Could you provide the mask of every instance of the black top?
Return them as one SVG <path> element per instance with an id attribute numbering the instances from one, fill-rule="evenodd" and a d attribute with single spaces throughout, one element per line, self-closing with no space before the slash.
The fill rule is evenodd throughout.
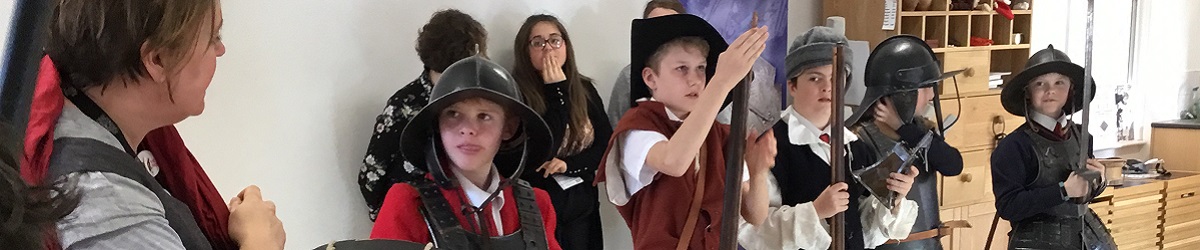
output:
<path id="1" fill-rule="evenodd" d="M 368 207 L 370 219 L 374 221 L 383 202 L 387 191 L 395 184 L 409 180 L 414 176 L 423 177 L 424 173 L 419 169 L 406 170 L 406 163 L 400 151 L 400 137 L 403 130 L 409 121 L 413 117 L 425 106 L 429 103 L 430 95 L 433 85 L 426 71 L 416 79 L 397 91 L 388 100 L 386 106 L 381 114 L 377 116 L 372 135 L 363 161 L 364 165 L 360 170 L 358 183 Z"/>
<path id="2" fill-rule="evenodd" d="M 934 136 L 924 158 L 928 163 L 929 170 L 935 170 L 944 176 L 957 176 L 963 171 L 963 160 L 960 151 L 947 143 L 941 136 Z M 909 123 L 900 127 L 897 131 L 903 141 L 908 145 L 918 145 L 928 130 L 922 129 L 920 125 L 916 123 Z M 920 174 L 927 174 L 923 172 Z"/>
<path id="3" fill-rule="evenodd" d="M 771 171 L 776 180 L 782 199 L 782 205 L 794 206 L 802 203 L 814 201 L 828 186 L 832 184 L 831 177 L 832 171 L 830 166 L 810 149 L 808 145 L 799 146 L 791 144 L 788 137 L 788 127 L 785 121 L 780 121 L 773 127 L 777 142 L 778 153 L 776 157 L 776 165 Z M 856 250 L 864 248 L 861 220 L 861 214 L 858 209 L 860 198 L 869 197 L 869 193 L 861 185 L 854 181 L 847 170 L 846 176 L 851 196 L 849 209 L 845 211 L 846 224 L 846 249 Z M 874 161 L 875 157 L 868 145 L 860 141 L 850 142 L 847 148 L 852 156 L 849 162 L 851 168 L 856 169 L 868 166 Z"/>
<path id="4" fill-rule="evenodd" d="M 1026 131 L 1031 129 L 1031 124 L 1027 122 L 1016 129 L 998 143 L 991 156 L 991 164 L 993 187 L 998 215 L 1002 218 L 1011 221 L 1020 221 L 1032 217 L 1050 209 L 1055 206 L 1068 201 L 1063 189 L 1058 186 L 1035 187 L 1027 185 L 1034 182 L 1039 172 L 1039 166 L 1033 142 Z M 1038 135 L 1048 138 L 1054 138 L 1049 129 L 1038 129 Z M 1098 190 L 1094 190 L 1086 199 L 1090 200 L 1099 194 Z M 1087 149 L 1091 158 L 1092 145 L 1088 145 Z M 1078 125 L 1073 125 L 1070 129 L 1083 129 Z"/>
<path id="5" fill-rule="evenodd" d="M 588 118 L 593 127 L 594 139 L 591 146 L 574 155 L 564 157 L 558 156 L 555 157 L 565 162 L 568 168 L 563 175 L 574 177 L 579 177 L 585 180 L 585 184 L 579 184 L 589 186 L 593 182 L 596 170 L 606 150 L 608 141 L 613 131 L 605 112 L 602 100 L 590 81 L 584 81 L 583 85 L 588 92 Z M 562 143 L 566 128 L 570 118 L 569 113 L 572 105 L 569 101 L 568 81 L 542 85 L 546 110 L 543 117 L 554 137 L 553 141 L 556 155 Z M 520 178 L 529 182 L 531 186 L 546 190 L 559 189 L 555 179 L 545 177 L 535 168 L 526 168 Z M 511 173 L 514 169 L 508 169 L 517 164 L 496 164 L 502 173 Z M 516 162 L 520 160 L 515 157 L 506 157 L 502 155 L 497 155 L 497 162 Z"/>

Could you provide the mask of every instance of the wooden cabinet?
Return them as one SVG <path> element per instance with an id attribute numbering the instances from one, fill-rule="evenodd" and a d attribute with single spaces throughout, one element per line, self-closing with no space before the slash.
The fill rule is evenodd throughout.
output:
<path id="1" fill-rule="evenodd" d="M 946 132 L 946 142 L 962 151 L 972 151 L 993 148 L 996 141 L 996 135 L 1002 133 L 1009 133 L 1024 123 L 1024 118 L 1008 114 L 1002 107 L 998 91 L 981 93 L 984 95 L 943 98 L 942 103 L 943 115 L 947 117 L 954 115 L 958 117 L 958 121 Z M 984 157 L 986 166 L 988 160 Z"/>
<path id="2" fill-rule="evenodd" d="M 951 236 L 943 237 L 941 240 L 945 249 L 984 249 L 991 224 L 996 214 L 996 210 L 993 203 L 988 202 L 975 204 L 967 206 L 945 209 L 941 210 L 940 216 L 943 221 L 963 220 L 968 222 L 973 227 L 955 229 Z M 1007 234 L 1011 227 L 1007 221 L 1001 220 L 997 223 L 997 229 L 993 241 L 991 249 L 1006 249 L 1008 238 Z"/>
<path id="3" fill-rule="evenodd" d="M 1096 202 L 1089 205 L 1100 217 L 1106 225 L 1120 249 L 1182 249 L 1193 250 L 1200 245 L 1200 196 L 1200 174 L 1179 171 L 1172 176 L 1153 180 L 1134 180 L 1126 179 L 1126 185 L 1107 189 L 1104 194 L 1098 197 Z"/>
<path id="4" fill-rule="evenodd" d="M 942 193 L 940 198 L 940 205 L 943 207 L 960 207 L 984 202 L 992 200 L 990 185 L 991 179 L 988 161 L 991 151 L 989 150 L 979 150 L 970 152 L 962 153 L 964 160 L 964 168 L 961 174 L 957 176 L 947 177 L 942 177 L 940 185 Z"/>
<path id="5" fill-rule="evenodd" d="M 1119 248 L 1124 249 L 1142 249 L 1157 248 L 1162 236 L 1163 192 L 1166 182 L 1153 182 L 1125 188 L 1113 188 L 1109 210 L 1109 214 L 1105 220 L 1108 228 Z"/>
<path id="6" fill-rule="evenodd" d="M 1164 166 L 1168 169 L 1174 171 L 1180 170 L 1194 172 L 1200 172 L 1200 152 L 1200 143 L 1196 143 L 1200 140 L 1200 120 L 1175 120 L 1173 121 L 1165 121 L 1152 123 L 1151 146 L 1151 156 L 1164 159 Z"/>
<path id="7" fill-rule="evenodd" d="M 951 71 L 964 69 L 969 71 L 958 76 L 957 81 L 958 93 L 972 93 L 985 92 L 989 90 L 988 81 L 989 83 L 989 72 L 991 63 L 989 51 L 979 50 L 975 51 L 952 52 L 940 53 L 939 61 L 943 62 L 943 70 L 947 71 Z M 953 93 L 954 89 L 948 87 L 954 87 L 953 81 L 950 81 L 951 86 L 943 87 L 943 94 L 947 94 L 947 90 Z"/>
<path id="8" fill-rule="evenodd" d="M 1200 246 L 1200 196 L 1196 196 L 1200 191 L 1200 175 L 1168 180 L 1166 184 L 1163 242 L 1164 249 L 1194 249 Z"/>

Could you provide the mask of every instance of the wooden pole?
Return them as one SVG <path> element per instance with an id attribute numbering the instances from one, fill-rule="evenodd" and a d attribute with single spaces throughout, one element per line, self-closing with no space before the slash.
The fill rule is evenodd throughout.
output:
<path id="1" fill-rule="evenodd" d="M 747 134 L 746 121 L 748 117 L 748 96 L 750 85 L 753 81 L 753 71 L 750 71 L 736 87 L 731 90 L 733 110 L 731 116 L 731 131 L 727 139 L 725 150 L 725 183 L 722 215 L 720 232 L 719 249 L 728 250 L 736 250 L 738 246 L 737 240 L 741 203 L 742 172 Z M 758 27 L 758 14 L 754 11 L 751 22 L 751 29 Z"/>
<path id="2" fill-rule="evenodd" d="M 833 50 L 833 81 L 831 101 L 832 103 L 831 107 L 830 134 L 831 148 L 829 160 L 832 175 L 831 178 L 831 183 L 845 182 L 846 178 L 845 145 L 844 136 L 845 128 L 845 115 L 843 111 L 844 101 L 846 73 L 843 64 L 844 43 L 838 43 Z M 832 242 L 831 249 L 836 250 L 841 250 L 845 249 L 845 212 L 838 212 L 832 219 L 830 223 Z"/>

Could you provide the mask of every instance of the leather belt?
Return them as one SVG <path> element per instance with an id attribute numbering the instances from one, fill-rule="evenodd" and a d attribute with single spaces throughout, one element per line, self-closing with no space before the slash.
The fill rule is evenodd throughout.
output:
<path id="1" fill-rule="evenodd" d="M 971 228 L 971 225 L 965 221 L 959 220 L 957 221 L 949 221 L 944 223 L 939 227 L 937 228 L 910 234 L 907 238 L 899 240 L 892 239 L 884 243 L 886 244 L 894 244 L 929 239 L 952 235 L 954 228 Z"/>

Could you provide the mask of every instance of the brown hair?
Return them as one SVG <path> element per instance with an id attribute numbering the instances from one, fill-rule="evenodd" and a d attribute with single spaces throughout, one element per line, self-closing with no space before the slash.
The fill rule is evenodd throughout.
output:
<path id="1" fill-rule="evenodd" d="M 665 9 L 669 9 L 673 10 L 678 13 L 686 13 L 686 10 L 680 1 L 676 0 L 650 0 L 646 5 L 643 14 L 643 18 L 647 18 L 651 12 L 655 9 L 661 8 Z"/>
<path id="2" fill-rule="evenodd" d="M 148 74 L 140 55 L 144 44 L 148 50 L 164 50 L 163 64 L 168 73 L 177 73 L 191 55 L 191 46 L 200 41 L 202 36 L 207 36 L 211 39 L 219 39 L 215 14 L 218 7 L 216 0 L 61 0 L 53 12 L 46 51 L 59 71 L 64 83 L 80 89 L 95 87 L 107 87 L 105 83 L 117 78 L 133 79 Z M 202 25 L 212 25 L 211 34 L 201 34 Z"/>
<path id="3" fill-rule="evenodd" d="M 476 54 L 486 55 L 487 33 L 483 26 L 469 15 L 454 9 L 446 9 L 434 13 L 429 21 L 418 32 L 416 43 L 416 50 L 421 61 L 427 69 L 437 72 L 442 72 L 453 63 Z"/>
<path id="4" fill-rule="evenodd" d="M 647 59 L 646 66 L 658 73 L 660 63 L 662 59 L 671 48 L 678 47 L 687 50 L 698 50 L 706 59 L 710 49 L 709 44 L 702 38 L 694 36 L 688 36 L 686 37 L 679 37 L 671 40 L 659 46 L 657 50 Z M 714 67 L 717 65 L 708 65 L 708 67 Z"/>
<path id="5" fill-rule="evenodd" d="M 568 86 L 568 96 L 566 101 L 570 102 L 569 119 L 567 129 L 561 140 L 563 142 L 559 149 L 559 154 L 571 155 L 591 145 L 594 139 L 592 126 L 588 114 L 588 97 L 589 91 L 585 85 L 593 84 L 591 79 L 579 73 L 575 60 L 574 47 L 566 29 L 556 17 L 550 15 L 541 14 L 528 17 L 519 30 L 514 43 L 515 62 L 513 72 L 513 76 L 517 82 L 526 104 L 540 114 L 544 114 L 547 109 L 545 102 L 545 97 L 542 92 L 544 81 L 529 57 L 530 51 L 530 40 L 533 27 L 537 24 L 543 22 L 551 23 L 556 26 L 564 41 L 567 57 L 562 67 Z"/>
<path id="6" fill-rule="evenodd" d="M 19 164 L 17 146 L 22 141 L 17 138 L 11 138 L 14 132 L 5 123 L 0 123 L 0 179 L 0 202 L 0 220 L 0 246 L 15 249 L 42 249 L 46 230 L 53 228 L 55 222 L 71 213 L 78 204 L 79 200 L 77 193 L 73 191 L 75 183 L 69 179 L 65 179 L 56 183 L 30 187 L 22 178 L 18 169 Z M 62 188 L 54 186 L 61 184 Z"/>

